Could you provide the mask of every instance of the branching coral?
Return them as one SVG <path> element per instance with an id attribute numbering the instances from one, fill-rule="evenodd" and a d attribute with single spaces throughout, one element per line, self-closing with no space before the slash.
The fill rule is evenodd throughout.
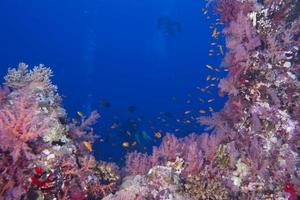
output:
<path id="1" fill-rule="evenodd" d="M 40 65 L 33 68 L 33 70 L 28 70 L 28 66 L 24 63 L 20 63 L 17 69 L 15 68 L 9 69 L 9 70 L 6 76 L 4 77 L 5 81 L 5 85 L 13 89 L 20 89 L 24 87 L 28 87 L 28 85 L 33 84 L 31 87 L 33 89 L 39 89 L 50 92 L 51 91 L 56 91 L 56 86 L 52 84 L 50 77 L 51 78 L 53 74 L 53 73 L 51 69 L 44 66 L 44 65 L 40 64 Z"/>

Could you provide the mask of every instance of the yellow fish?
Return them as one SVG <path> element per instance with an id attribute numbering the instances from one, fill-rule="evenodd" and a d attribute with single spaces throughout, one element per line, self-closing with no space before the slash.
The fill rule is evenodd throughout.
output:
<path id="1" fill-rule="evenodd" d="M 87 142 L 88 141 L 83 141 L 83 144 L 86 149 L 90 152 L 92 152 L 92 147 L 91 143 Z"/>
<path id="2" fill-rule="evenodd" d="M 215 27 L 212 34 L 213 39 L 214 38 L 217 39 L 219 34 L 219 33 Z"/>
<path id="3" fill-rule="evenodd" d="M 154 134 L 156 138 L 161 138 L 162 136 L 160 132 L 158 131 L 156 132 L 154 133 L 156 134 Z"/>
<path id="4" fill-rule="evenodd" d="M 123 142 L 122 145 L 123 147 L 128 148 L 130 146 L 129 142 Z"/>
<path id="5" fill-rule="evenodd" d="M 77 113 L 78 116 L 83 117 L 83 113 L 79 111 Z"/>

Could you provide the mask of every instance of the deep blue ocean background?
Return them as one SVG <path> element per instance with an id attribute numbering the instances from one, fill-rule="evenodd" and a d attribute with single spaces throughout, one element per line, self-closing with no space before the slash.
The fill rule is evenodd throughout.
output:
<path id="1" fill-rule="evenodd" d="M 54 72 L 53 82 L 58 85 L 59 91 L 63 96 L 63 102 L 70 118 L 78 118 L 78 111 L 86 115 L 93 110 L 98 110 L 101 116 L 100 120 L 95 126 L 95 131 L 101 138 L 96 141 L 94 148 L 96 157 L 105 160 L 121 161 L 122 157 L 129 151 L 137 150 L 150 152 L 151 146 L 159 144 L 161 138 L 155 137 L 154 133 L 158 131 L 164 136 L 167 132 L 173 133 L 180 137 L 192 132 L 201 133 L 204 129 L 195 121 L 200 115 L 198 109 L 206 109 L 210 106 L 219 111 L 223 106 L 225 99 L 218 97 L 216 88 L 211 90 L 212 94 L 203 94 L 196 88 L 207 86 L 206 76 L 210 74 L 222 77 L 225 73 L 217 73 L 205 68 L 205 64 L 220 66 L 222 56 L 208 57 L 210 43 L 215 41 L 211 38 L 212 31 L 209 27 L 216 16 L 208 20 L 201 10 L 206 3 L 201 0 L 111 0 L 107 1 L 101 0 L 64 0 L 0 0 L 0 74 L 2 78 L 7 71 L 8 67 L 15 67 L 20 62 L 24 62 L 32 66 L 42 63 L 52 68 Z M 181 30 L 171 35 L 158 28 L 158 21 L 159 17 L 165 17 L 180 24 Z M 200 103 L 199 97 L 205 99 L 216 98 L 213 103 Z M 131 143 L 137 141 L 136 145 L 128 148 L 121 145 L 127 141 Z M 222 39 L 216 42 L 222 43 Z M 116 127 L 111 128 L 114 123 Z M 130 134 L 125 133 L 130 130 Z"/>

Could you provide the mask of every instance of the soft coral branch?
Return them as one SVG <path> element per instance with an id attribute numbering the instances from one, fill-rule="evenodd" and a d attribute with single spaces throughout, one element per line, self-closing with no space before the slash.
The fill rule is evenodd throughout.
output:
<path id="1" fill-rule="evenodd" d="M 8 87 L 4 87 L 6 86 L 2 87 L 0 85 L 0 107 L 3 102 L 4 104 L 4 102 L 7 98 L 7 96 L 9 92 L 9 91 Z"/>
<path id="2" fill-rule="evenodd" d="M 36 139 L 41 136 L 45 134 L 47 130 L 47 125 L 45 121 L 37 115 L 39 110 L 37 103 L 31 100 L 28 96 L 25 91 L 18 96 L 14 96 L 10 104 L 3 106 L 0 110 L 0 130 L 1 132 L 0 137 L 1 139 L 0 146 L 2 150 L 7 150 L 11 151 L 15 162 L 20 153 L 23 149 L 28 147 L 26 143 Z M 15 144 L 12 146 L 12 142 Z"/>

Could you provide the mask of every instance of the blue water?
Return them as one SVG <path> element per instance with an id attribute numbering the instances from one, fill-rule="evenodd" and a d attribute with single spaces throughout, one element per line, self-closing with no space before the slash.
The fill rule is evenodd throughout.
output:
<path id="1" fill-rule="evenodd" d="M 76 118 L 76 112 L 81 110 L 85 115 L 95 109 L 101 113 L 101 118 L 94 131 L 105 140 L 94 143 L 95 155 L 99 158 L 117 160 L 128 151 L 136 150 L 149 151 L 152 145 L 159 143 L 160 139 L 154 137 L 153 132 L 159 130 L 163 132 L 173 132 L 179 136 L 183 136 L 191 132 L 201 133 L 202 129 L 198 123 L 187 124 L 177 123 L 176 119 L 182 120 L 187 117 L 182 113 L 188 110 L 192 110 L 191 116 L 199 117 L 198 109 L 206 109 L 209 105 L 202 104 L 198 101 L 198 97 L 209 98 L 217 98 L 213 105 L 215 110 L 221 109 L 225 100 L 217 96 L 216 90 L 212 90 L 212 95 L 202 94 L 195 87 L 202 87 L 207 85 L 206 76 L 213 73 L 204 67 L 208 63 L 219 67 L 222 57 L 208 57 L 208 51 L 212 42 L 211 31 L 208 27 L 212 20 L 207 20 L 200 10 L 206 2 L 199 0 L 159 0 L 111 0 L 107 1 L 101 0 L 69 0 L 63 1 L 59 0 L 1 0 L 0 5 L 0 74 L 2 78 L 9 67 L 14 67 L 20 62 L 24 62 L 32 66 L 42 63 L 52 68 L 55 75 L 52 81 L 59 86 L 59 91 L 64 97 L 64 105 L 71 118 Z M 158 19 L 162 16 L 166 16 L 170 19 L 179 23 L 181 27 L 181 31 L 173 35 L 169 35 L 158 29 Z M 126 120 L 134 120 L 137 124 L 136 133 L 131 136 L 125 134 L 119 129 L 113 130 L 109 127 L 115 122 L 124 126 Z M 136 146 L 128 149 L 121 147 L 122 142 L 140 140 Z M 161 118 L 161 112 L 171 112 L 173 117 L 166 117 L 166 123 Z M 106 108 L 100 105 L 101 100 L 108 101 L 112 107 Z M 151 140 L 146 139 L 140 134 L 143 130 L 150 136 Z M 128 106 L 136 106 L 136 112 L 128 112 Z M 174 132 L 176 128 L 181 130 Z"/>

